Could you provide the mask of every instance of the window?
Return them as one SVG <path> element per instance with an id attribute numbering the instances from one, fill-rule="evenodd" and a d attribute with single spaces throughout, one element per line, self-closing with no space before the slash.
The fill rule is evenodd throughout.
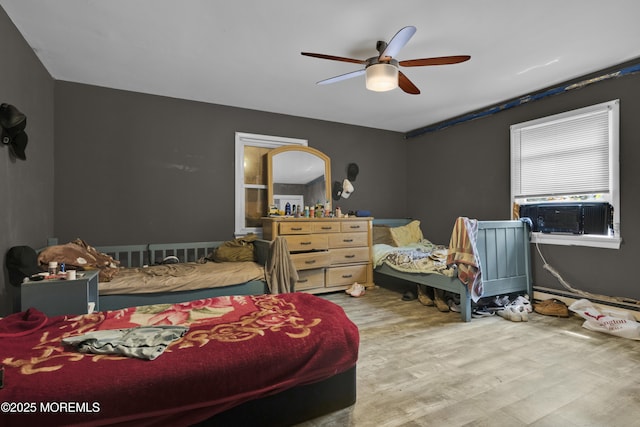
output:
<path id="1" fill-rule="evenodd" d="M 297 144 L 307 146 L 308 140 L 236 132 L 235 139 L 235 194 L 235 235 L 240 236 L 249 233 L 255 233 L 261 235 L 262 231 L 261 218 L 267 214 L 267 171 L 265 159 L 265 154 L 270 150 L 285 145 Z"/>
<path id="2" fill-rule="evenodd" d="M 536 203 L 607 202 L 613 207 L 613 227 L 608 235 L 533 233 L 532 241 L 540 243 L 619 248 L 621 241 L 620 226 L 619 161 L 619 100 L 607 102 L 511 126 L 511 198 L 514 217 L 517 206 Z"/>

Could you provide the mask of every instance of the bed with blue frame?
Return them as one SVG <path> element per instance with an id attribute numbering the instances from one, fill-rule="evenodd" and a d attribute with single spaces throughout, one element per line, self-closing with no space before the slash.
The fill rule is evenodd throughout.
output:
<path id="1" fill-rule="evenodd" d="M 166 303 L 171 304 L 206 298 L 233 295 L 257 295 L 269 293 L 267 284 L 264 277 L 257 278 L 221 286 L 215 284 L 215 279 L 211 277 L 210 286 L 181 291 L 110 294 L 100 293 L 100 310 L 111 310 L 135 306 Z M 185 263 L 192 266 L 197 267 L 197 261 L 212 253 L 214 249 L 223 244 L 223 241 L 172 243 L 159 243 L 140 245 L 96 246 L 96 250 L 111 256 L 120 263 L 120 267 L 141 269 L 156 265 L 169 257 L 176 257 L 180 264 Z M 263 241 L 255 241 L 255 247 L 256 261 L 257 267 L 263 270 L 269 253 L 269 242 Z M 209 262 L 210 266 L 217 263 Z"/>
<path id="2" fill-rule="evenodd" d="M 66 262 L 70 269 L 100 269 L 98 288 L 99 300 L 95 310 L 114 310 L 129 307 L 156 304 L 172 304 L 207 298 L 234 295 L 257 295 L 270 293 L 265 276 L 265 267 L 270 251 L 270 242 L 259 239 L 253 242 L 255 261 L 227 262 L 215 262 L 210 259 L 214 250 L 226 242 L 220 241 L 209 241 L 178 243 L 159 243 L 105 246 L 91 246 L 79 239 L 60 246 L 56 238 L 50 238 L 47 247 L 38 250 L 41 268 L 49 261 Z M 72 264 L 82 258 L 88 260 L 84 268 Z"/>
<path id="3" fill-rule="evenodd" d="M 478 232 L 476 245 L 480 259 L 484 292 L 482 296 L 487 297 L 512 294 L 524 294 L 533 296 L 530 253 L 530 233 L 528 225 L 524 222 L 517 220 L 506 220 L 502 221 L 478 221 Z M 467 286 L 457 278 L 435 273 L 418 273 L 399 271 L 386 264 L 382 264 L 374 268 L 374 279 L 384 277 L 427 286 L 460 295 L 461 319 L 466 322 L 471 321 L 472 307 L 471 294 Z M 376 219 L 372 222 L 374 227 L 400 227 L 411 223 L 411 219 Z"/>

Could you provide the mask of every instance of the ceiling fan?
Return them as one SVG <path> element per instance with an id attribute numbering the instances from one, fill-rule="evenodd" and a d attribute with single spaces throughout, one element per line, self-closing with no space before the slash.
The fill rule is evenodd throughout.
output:
<path id="1" fill-rule="evenodd" d="M 377 41 L 376 48 L 380 55 L 363 60 L 308 52 L 301 52 L 302 55 L 351 63 L 364 64 L 365 68 L 316 82 L 319 84 L 328 84 L 360 76 L 364 74 L 366 78 L 366 88 L 374 91 L 386 91 L 391 90 L 399 86 L 404 92 L 415 95 L 420 94 L 420 90 L 399 70 L 398 66 L 408 67 L 442 65 L 461 63 L 470 59 L 470 55 L 462 55 L 416 59 L 399 61 L 395 59 L 402 47 L 404 47 L 417 30 L 414 26 L 407 26 L 398 31 L 389 42 Z"/>

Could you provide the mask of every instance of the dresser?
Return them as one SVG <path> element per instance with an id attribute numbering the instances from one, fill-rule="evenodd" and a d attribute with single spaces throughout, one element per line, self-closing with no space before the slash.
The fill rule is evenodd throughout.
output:
<path id="1" fill-rule="evenodd" d="M 341 218 L 312 218 L 271 217 L 263 219 L 263 239 L 273 240 L 280 235 L 286 239 L 288 248 L 299 275 L 299 279 L 294 290 L 312 293 L 329 292 L 348 289 L 355 281 L 368 287 L 373 286 L 372 250 L 372 218 L 367 217 Z"/>

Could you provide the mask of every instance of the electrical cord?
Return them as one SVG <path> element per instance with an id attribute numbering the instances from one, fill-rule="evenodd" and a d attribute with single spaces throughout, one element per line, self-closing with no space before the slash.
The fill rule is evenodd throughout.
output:
<path id="1" fill-rule="evenodd" d="M 640 301 L 633 299 L 629 298 L 617 297 L 612 297 L 604 295 L 598 294 L 594 294 L 574 288 L 567 282 L 555 268 L 548 264 L 541 251 L 537 242 L 536 243 L 536 248 L 539 255 L 543 262 L 543 268 L 551 273 L 558 280 L 560 284 L 568 290 L 579 295 L 595 299 L 606 300 L 614 302 L 621 302 L 635 304 L 640 304 Z"/>

